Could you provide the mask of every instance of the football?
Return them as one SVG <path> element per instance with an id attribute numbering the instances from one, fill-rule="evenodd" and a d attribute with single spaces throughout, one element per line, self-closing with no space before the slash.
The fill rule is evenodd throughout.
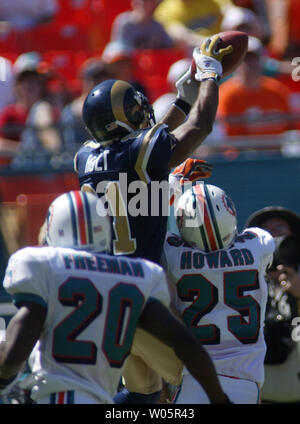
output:
<path id="1" fill-rule="evenodd" d="M 221 40 L 218 46 L 218 49 L 224 48 L 228 46 L 228 45 L 232 45 L 233 51 L 229 54 L 225 56 L 222 61 L 223 71 L 222 77 L 230 75 L 243 61 L 247 51 L 248 47 L 248 36 L 246 33 L 238 31 L 226 31 L 218 34 Z M 191 69 L 193 75 L 196 71 L 196 64 L 194 58 L 192 62 Z"/>

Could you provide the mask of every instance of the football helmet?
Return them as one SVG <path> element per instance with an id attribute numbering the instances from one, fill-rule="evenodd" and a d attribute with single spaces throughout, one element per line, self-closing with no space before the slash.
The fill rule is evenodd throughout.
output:
<path id="1" fill-rule="evenodd" d="M 88 130 L 97 142 L 103 145 L 111 143 L 113 141 L 119 140 L 130 133 L 135 131 L 140 128 L 146 128 L 155 124 L 155 119 L 153 109 L 144 95 L 135 89 L 127 82 L 120 80 L 106 80 L 93 88 L 86 97 L 83 107 L 83 119 Z"/>
<path id="2" fill-rule="evenodd" d="M 236 212 L 234 204 L 227 194 L 221 189 L 213 185 L 203 183 L 199 183 L 186 191 L 180 198 L 176 206 L 175 213 L 176 222 L 180 233 L 183 239 L 193 247 L 197 247 L 206 252 L 214 251 L 224 249 L 228 247 L 232 244 L 237 233 L 237 223 Z"/>
<path id="3" fill-rule="evenodd" d="M 100 210 L 98 202 L 103 202 L 102 199 L 92 193 L 79 191 L 71 191 L 58 196 L 49 206 L 45 224 L 44 245 L 58 247 L 66 247 L 97 252 L 106 251 L 111 252 L 111 224 L 109 216 L 98 212 L 105 209 L 103 206 Z"/>

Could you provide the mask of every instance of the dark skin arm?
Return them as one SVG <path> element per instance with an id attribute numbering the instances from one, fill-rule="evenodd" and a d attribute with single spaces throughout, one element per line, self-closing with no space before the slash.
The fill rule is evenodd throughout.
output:
<path id="1" fill-rule="evenodd" d="M 6 331 L 6 340 L 0 343 L 0 379 L 8 379 L 16 375 L 29 356 L 35 344 L 38 340 L 42 331 L 46 315 L 46 309 L 36 303 L 28 302 L 22 306 L 10 321 Z"/>
<path id="2" fill-rule="evenodd" d="M 211 403 L 225 403 L 227 398 L 219 382 L 213 362 L 201 344 L 179 319 L 178 319 L 162 304 L 159 301 L 153 300 L 146 305 L 140 318 L 139 324 L 141 328 L 172 348 L 185 365 L 191 374 L 199 383 L 203 388 L 207 394 Z"/>
<path id="3" fill-rule="evenodd" d="M 219 89 L 217 84 L 211 80 L 206 80 L 200 84 L 198 96 L 185 122 L 185 114 L 173 105 L 171 106 L 170 110 L 165 117 L 162 122 L 168 125 L 171 131 L 178 141 L 168 166 L 170 169 L 177 166 L 190 156 L 198 146 L 199 147 L 212 130 L 216 115 L 219 98 Z"/>
<path id="4" fill-rule="evenodd" d="M 186 117 L 185 113 L 178 108 L 173 104 L 170 107 L 170 108 L 164 117 L 161 121 L 162 123 L 166 124 L 171 132 L 181 125 L 182 125 L 186 118 Z"/>

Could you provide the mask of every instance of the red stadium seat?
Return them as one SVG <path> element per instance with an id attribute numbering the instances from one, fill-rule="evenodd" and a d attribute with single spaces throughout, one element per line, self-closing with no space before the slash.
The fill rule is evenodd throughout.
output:
<path id="1" fill-rule="evenodd" d="M 59 193 L 79 187 L 78 186 L 77 177 L 71 173 L 63 174 L 65 173 L 48 173 L 46 174 L 32 174 L 28 175 L 24 174 L 19 176 L 15 175 L 1 175 L 0 182 L 0 198 L 1 202 L 15 202 L 17 197 L 20 193 L 27 194 Z M 74 187 L 70 187 L 74 184 Z"/>
<path id="2" fill-rule="evenodd" d="M 134 57 L 135 69 L 135 74 L 138 80 L 146 87 L 150 102 L 152 102 L 158 97 L 168 91 L 167 81 L 166 79 L 170 66 L 175 62 L 185 57 L 184 50 L 176 48 L 170 49 L 145 50 L 135 53 Z"/>
<path id="3" fill-rule="evenodd" d="M 14 63 L 18 56 L 18 53 L 7 51 L 1 51 L 0 56 L 1 56 L 9 60 L 13 63 Z"/>
<path id="4" fill-rule="evenodd" d="M 6 176 L 2 175 L 0 179 L 0 195 L 1 199 L 0 208 L 1 220 L 0 225 L 2 232 L 5 236 L 10 254 L 22 247 L 37 244 L 38 236 L 41 226 L 45 219 L 47 209 L 52 200 L 62 193 L 79 189 L 78 177 L 73 171 L 57 174 L 23 175 L 16 176 L 10 175 Z"/>
<path id="5" fill-rule="evenodd" d="M 44 187 L 44 191 L 37 192 L 21 192 L 16 198 L 16 215 L 18 230 L 18 242 L 19 246 L 28 246 L 37 244 L 38 237 L 40 229 L 46 217 L 46 213 L 49 205 L 56 197 L 65 192 L 73 190 L 79 189 L 79 185 L 77 175 L 73 172 L 69 172 L 60 175 L 59 181 L 51 181 L 54 183 L 52 189 Z M 40 185 L 38 189 L 42 189 Z"/>
<path id="6" fill-rule="evenodd" d="M 19 194 L 16 200 L 16 212 L 18 231 L 18 243 L 20 247 L 38 245 L 38 237 L 40 229 L 45 220 L 47 210 L 50 204 L 60 193 L 47 193 L 45 194 Z"/>
<path id="7" fill-rule="evenodd" d="M 45 25 L 41 25 L 26 32 L 26 35 L 21 42 L 22 47 L 24 51 L 28 51 L 35 50 L 41 53 L 47 52 L 49 50 L 58 50 L 56 49 L 76 51 L 79 50 L 89 49 L 89 45 L 86 27 L 72 22 L 63 24 L 59 23 L 54 23 Z"/>
<path id="8" fill-rule="evenodd" d="M 3 56 L 3 52 L 13 52 L 19 55 L 22 51 L 22 49 L 18 43 L 19 36 L 17 32 L 11 28 L 7 27 L 9 28 L 5 28 L 1 29 L 0 34 L 0 56 Z"/>

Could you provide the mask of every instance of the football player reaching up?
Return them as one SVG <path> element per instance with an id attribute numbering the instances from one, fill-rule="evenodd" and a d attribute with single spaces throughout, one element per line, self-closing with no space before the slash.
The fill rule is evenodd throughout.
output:
<path id="1" fill-rule="evenodd" d="M 165 182 L 168 188 L 168 177 L 171 169 L 180 164 L 198 147 L 211 131 L 214 122 L 218 104 L 218 81 L 222 74 L 222 60 L 225 54 L 230 53 L 230 47 L 218 50 L 218 38 L 207 41 L 202 53 L 197 53 L 197 81 L 189 69 L 180 79 L 177 84 L 178 93 L 177 98 L 162 122 L 156 124 L 152 107 L 144 96 L 132 88 L 127 82 L 118 80 L 108 80 L 98 85 L 88 94 L 83 107 L 83 119 L 92 137 L 77 153 L 74 159 L 74 168 L 78 175 L 81 190 L 96 193 L 100 197 L 104 195 L 112 210 L 113 222 L 113 253 L 141 257 L 159 263 L 161 258 L 163 245 L 167 228 L 169 197 L 169 190 L 153 198 L 151 188 Z M 127 376 L 133 380 L 132 388 L 137 394 L 154 395 L 151 399 L 148 395 L 147 402 L 155 402 L 162 386 L 161 379 L 144 364 L 142 359 L 130 360 L 130 370 Z M 137 332 L 134 345 L 140 353 L 144 351 L 145 341 Z M 131 211 L 129 207 L 133 202 L 139 189 L 141 196 L 136 203 L 140 205 L 140 210 Z M 146 398 L 142 396 L 127 401 L 134 403 L 145 402 Z"/>
<path id="2" fill-rule="evenodd" d="M 111 207 L 114 220 L 114 235 L 113 250 L 114 254 L 136 255 L 159 263 L 167 225 L 168 213 L 163 212 L 164 200 L 169 204 L 168 194 L 163 200 L 151 197 L 151 183 L 167 182 L 170 170 L 187 159 L 209 134 L 214 122 L 218 104 L 218 81 L 222 74 L 222 58 L 231 51 L 231 46 L 218 50 L 218 38 L 208 39 L 202 53 L 197 53 L 197 81 L 192 75 L 189 69 L 177 83 L 178 97 L 162 122 L 156 124 L 152 107 L 145 96 L 133 89 L 127 82 L 118 80 L 107 80 L 94 87 L 87 96 L 83 108 L 83 119 L 93 139 L 83 145 L 74 158 L 74 167 L 78 175 L 81 190 L 97 193 L 100 197 L 105 194 Z M 140 208 L 134 211 L 128 210 L 138 192 L 145 193 L 145 197 L 139 199 Z M 113 196 L 117 197 L 114 208 Z"/>
<path id="3" fill-rule="evenodd" d="M 232 401 L 238 404 L 254 404 L 259 402 L 260 392 L 264 379 L 264 360 L 266 349 L 263 332 L 263 326 L 267 295 L 267 284 L 265 280 L 266 269 L 272 261 L 275 244 L 271 235 L 264 230 L 257 228 L 247 228 L 241 234 L 237 234 L 237 218 L 234 204 L 227 194 L 219 187 L 203 183 L 197 183 L 180 197 L 176 206 L 175 215 L 180 237 L 168 232 L 164 246 L 163 260 L 169 283 L 173 290 L 173 302 L 186 325 L 204 346 L 213 360 L 222 386 Z M 208 397 L 185 368 L 181 385 L 173 403 L 180 404 L 188 404 L 209 403 Z"/>
<path id="4" fill-rule="evenodd" d="M 98 215 L 102 200 L 90 193 L 73 191 L 57 197 L 49 208 L 46 221 L 45 247 L 27 247 L 16 252 L 10 257 L 4 281 L 4 287 L 12 296 L 19 310 L 10 321 L 6 333 L 6 340 L 0 343 L 0 389 L 8 391 L 16 379 L 19 371 L 33 350 L 30 360 L 34 379 L 31 396 L 37 404 L 98 404 L 113 403 L 112 397 L 115 393 L 138 326 L 170 346 L 201 385 L 212 403 L 230 403 L 220 385 L 211 359 L 194 335 L 168 309 L 170 299 L 165 275 L 161 267 L 147 260 L 110 255 L 111 225 L 109 216 Z"/>

